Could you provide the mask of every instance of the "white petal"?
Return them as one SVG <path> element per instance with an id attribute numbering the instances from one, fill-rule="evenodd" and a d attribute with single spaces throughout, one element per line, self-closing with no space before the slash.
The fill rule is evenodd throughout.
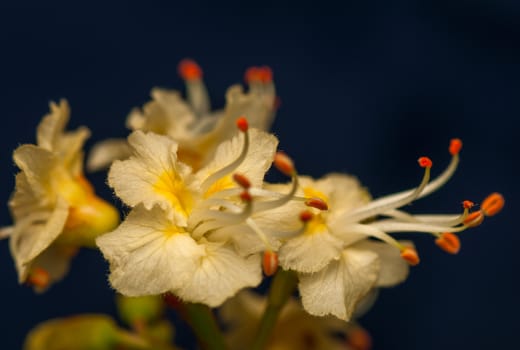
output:
<path id="1" fill-rule="evenodd" d="M 62 231 L 67 219 L 69 211 L 68 203 L 63 198 L 59 197 L 52 212 L 47 214 L 41 212 L 42 216 L 33 221 L 29 215 L 26 220 L 22 220 L 16 223 L 13 234 L 10 239 L 10 249 L 18 270 L 20 282 L 24 281 L 26 277 L 26 265 L 30 264 L 34 259 L 50 246 L 53 241 L 59 236 Z"/>
<path id="2" fill-rule="evenodd" d="M 130 159 L 122 161 L 115 161 L 111 167 L 108 176 L 109 185 L 114 188 L 115 192 L 127 205 L 134 206 L 142 202 L 146 209 L 151 209 L 156 203 L 163 208 L 173 210 L 182 217 L 186 218 L 193 205 L 193 196 L 196 186 L 193 182 L 194 178 L 190 176 L 190 168 L 176 161 L 177 144 L 168 137 L 151 133 L 146 134 L 140 131 L 136 131 L 129 136 L 129 142 L 133 150 L 134 154 Z"/>
<path id="3" fill-rule="evenodd" d="M 278 141 L 275 136 L 256 129 L 249 129 L 250 145 L 246 158 L 234 172 L 240 173 L 248 177 L 254 187 L 261 187 L 265 173 L 270 167 L 274 157 Z M 202 181 L 217 171 L 231 163 L 240 156 L 243 146 L 243 135 L 237 135 L 230 140 L 226 141 L 219 145 L 215 154 L 214 160 L 209 163 L 206 167 L 200 170 L 197 174 Z M 237 186 L 231 180 L 227 181 L 233 186 Z"/>
<path id="4" fill-rule="evenodd" d="M 109 139 L 95 144 L 91 150 L 87 162 L 87 170 L 92 171 L 98 171 L 109 167 L 114 160 L 123 160 L 131 156 L 131 150 L 126 139 Z"/>
<path id="5" fill-rule="evenodd" d="M 334 259 L 338 259 L 342 250 L 342 241 L 325 231 L 311 234 L 303 234 L 289 240 L 279 249 L 279 259 L 280 265 L 284 268 L 306 273 L 315 272 L 322 269 Z"/>
<path id="6" fill-rule="evenodd" d="M 26 179 L 35 195 L 42 197 L 50 196 L 52 192 L 51 185 L 50 185 L 52 173 L 57 165 L 57 161 L 56 157 L 53 153 L 35 145 L 25 144 L 16 149 L 13 154 L 13 158 L 17 166 L 25 173 Z"/>
<path id="7" fill-rule="evenodd" d="M 312 315 L 321 316 L 331 314 L 343 320 L 349 320 L 354 311 L 357 304 L 371 289 L 375 284 L 379 267 L 378 255 L 374 252 L 348 248 L 341 255 L 341 259 L 332 262 L 320 271 L 312 274 L 300 274 L 300 279 L 299 288 L 304 308 Z"/>
<path id="8" fill-rule="evenodd" d="M 259 255 L 253 255 L 247 258 L 242 257 L 236 253 L 232 246 L 219 243 L 206 242 L 204 244 L 206 248 L 206 254 L 201 260 L 197 269 L 190 279 L 179 289 L 174 293 L 181 298 L 189 302 L 202 303 L 214 307 L 218 306 L 223 303 L 226 299 L 234 295 L 241 289 L 247 287 L 256 287 L 260 282 L 262 278 Z"/>
<path id="9" fill-rule="evenodd" d="M 369 250 L 378 253 L 381 264 L 378 279 L 375 285 L 382 287 L 390 287 L 402 282 L 407 278 L 409 271 L 409 264 L 401 258 L 399 250 L 394 247 L 382 242 L 371 240 L 364 240 L 352 246 L 359 249 Z M 406 246 L 413 246 L 412 242 L 408 241 L 400 241 L 400 243 Z"/>
<path id="10" fill-rule="evenodd" d="M 55 102 L 50 102 L 50 113 L 45 116 L 44 117 L 38 126 L 37 131 L 37 145 L 49 151 L 54 150 L 59 136 L 64 130 L 65 126 L 68 122 L 70 114 L 70 108 L 66 100 L 61 100 L 58 106 Z"/>
<path id="11" fill-rule="evenodd" d="M 203 247 L 198 245 L 189 235 L 176 226 L 174 222 L 168 220 L 165 211 L 158 207 L 147 210 L 139 206 L 132 210 L 123 223 L 113 232 L 100 236 L 96 241 L 104 256 L 109 261 L 111 271 L 109 279 L 113 287 L 121 293 L 128 296 L 156 295 L 179 288 L 192 276 L 204 251 Z"/>

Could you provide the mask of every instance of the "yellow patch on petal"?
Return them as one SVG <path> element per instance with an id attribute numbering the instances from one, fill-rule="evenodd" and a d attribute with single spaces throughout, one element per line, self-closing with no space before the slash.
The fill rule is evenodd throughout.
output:
<path id="1" fill-rule="evenodd" d="M 208 198 L 212 195 L 218 192 L 228 189 L 232 188 L 237 187 L 237 185 L 234 181 L 230 175 L 226 175 L 213 183 L 204 195 L 204 198 Z"/>
<path id="2" fill-rule="evenodd" d="M 320 211 L 307 223 L 307 227 L 304 234 L 315 234 L 319 233 L 328 232 L 328 229 L 326 225 L 326 221 L 322 215 Z M 303 188 L 304 196 L 307 198 L 318 198 L 324 201 L 328 206 L 328 197 L 322 192 L 310 187 Z"/>
<path id="3" fill-rule="evenodd" d="M 194 202 L 192 193 L 186 186 L 183 180 L 176 174 L 172 171 L 164 171 L 159 177 L 157 181 L 153 184 L 153 188 L 156 193 L 166 198 L 171 203 L 174 210 L 179 213 L 187 217 L 190 213 L 193 207 Z"/>
<path id="4" fill-rule="evenodd" d="M 318 198 L 322 200 L 326 203 L 329 204 L 329 200 L 327 196 L 322 192 L 315 189 L 311 187 L 305 187 L 304 189 L 303 187 L 304 196 L 307 198 Z"/>

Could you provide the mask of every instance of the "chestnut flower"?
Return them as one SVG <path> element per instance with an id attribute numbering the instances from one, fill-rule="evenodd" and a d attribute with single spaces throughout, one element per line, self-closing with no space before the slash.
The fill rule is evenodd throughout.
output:
<path id="1" fill-rule="evenodd" d="M 252 200 L 246 186 L 233 175 L 238 172 L 247 176 L 252 185 L 261 186 L 264 174 L 271 165 L 278 140 L 273 136 L 256 129 L 249 129 L 246 120 L 242 118 L 236 123 L 242 133 L 216 147 L 215 158 L 196 173 L 187 165 L 179 161 L 177 153 L 178 144 L 166 136 L 137 131 L 130 135 L 128 140 L 134 154 L 128 159 L 114 162 L 109 172 L 109 184 L 124 203 L 133 208 L 128 216 L 117 229 L 97 239 L 97 244 L 110 264 L 110 282 L 115 289 L 127 296 L 136 296 L 160 294 L 171 292 L 183 300 L 216 306 L 245 286 L 257 286 L 262 279 L 259 254 L 241 254 L 229 240 L 220 238 L 218 232 L 234 225 L 240 224 L 250 216 L 252 209 Z"/>
<path id="2" fill-rule="evenodd" d="M 217 146 L 224 141 L 231 138 L 234 133 L 233 124 L 238 117 L 246 114 L 250 126 L 263 130 L 269 129 L 275 114 L 275 92 L 271 70 L 267 67 L 251 67 L 246 73 L 245 79 L 249 86 L 249 91 L 245 93 L 241 85 L 233 85 L 226 91 L 226 105 L 224 109 L 211 111 L 209 97 L 202 78 L 202 70 L 193 60 L 185 59 L 179 63 L 179 73 L 186 83 L 187 101 L 183 99 L 178 91 L 159 88 L 155 88 L 151 90 L 152 101 L 146 103 L 142 109 L 133 109 L 127 119 L 127 127 L 133 130 L 151 131 L 157 134 L 165 135 L 176 141 L 178 146 L 177 153 L 179 160 L 197 170 L 206 165 L 213 156 Z M 107 167 L 116 159 L 127 159 L 131 154 L 131 149 L 125 139 L 109 139 L 94 146 L 87 163 L 87 168 L 93 172 Z"/>
<path id="3" fill-rule="evenodd" d="M 78 247 L 85 246 L 93 247 L 96 236 L 114 228 L 119 221 L 119 215 L 111 205 L 96 196 L 90 183 L 84 178 L 82 168 L 83 157 L 82 146 L 90 131 L 83 127 L 71 133 L 63 130 L 69 119 L 69 107 L 66 101 L 62 100 L 59 105 L 50 103 L 51 113 L 44 117 L 37 129 L 37 145 L 27 144 L 21 145 L 14 151 L 13 159 L 21 171 L 17 174 L 14 192 L 9 202 L 9 206 L 14 222 L 13 226 L 2 229 L 3 234 L 10 237 L 10 247 L 16 266 L 20 283 L 27 282 L 39 290 L 47 288 L 51 282 L 61 279 L 67 273 L 70 258 L 74 256 Z"/>

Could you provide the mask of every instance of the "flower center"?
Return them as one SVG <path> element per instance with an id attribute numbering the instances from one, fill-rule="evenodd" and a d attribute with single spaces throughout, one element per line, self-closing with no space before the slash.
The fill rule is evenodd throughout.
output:
<path id="1" fill-rule="evenodd" d="M 166 198 L 172 205 L 175 211 L 187 217 L 192 210 L 194 204 L 193 195 L 184 182 L 174 171 L 164 171 L 159 177 L 157 181 L 153 184 L 153 188 L 156 193 Z"/>

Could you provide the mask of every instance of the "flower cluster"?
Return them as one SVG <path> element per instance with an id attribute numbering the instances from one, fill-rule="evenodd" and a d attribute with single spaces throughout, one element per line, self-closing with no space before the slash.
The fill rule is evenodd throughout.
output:
<path id="1" fill-rule="evenodd" d="M 275 114 L 277 101 L 271 70 L 266 67 L 253 67 L 246 71 L 247 93 L 238 85 L 228 88 L 224 110 L 212 111 L 200 68 L 193 60 L 183 60 L 178 70 L 186 83 L 187 101 L 176 91 L 153 89 L 151 101 L 130 113 L 126 124 L 132 131 L 126 140 L 106 140 L 95 146 L 87 162 L 90 171 L 109 167 L 108 184 L 130 211 L 119 225 L 119 215 L 113 207 L 95 195 L 82 170 L 83 157 L 82 146 L 89 133 L 84 127 L 72 132 L 63 131 L 70 115 L 67 103 L 51 104 L 51 111 L 37 128 L 37 145 L 22 145 L 13 154 L 20 171 L 16 178 L 16 187 L 9 204 L 14 221 L 14 225 L 2 229 L 1 235 L 10 237 L 10 246 L 21 282 L 28 282 L 41 291 L 66 273 L 69 259 L 81 247 L 98 247 L 110 265 L 109 282 L 116 291 L 128 297 L 171 295 L 183 301 L 217 307 L 246 287 L 257 287 L 265 277 L 279 272 L 288 273 L 298 286 L 303 309 L 312 316 L 336 316 L 335 322 L 301 317 L 302 310 L 293 305 L 285 311 L 288 319 L 298 318 L 302 326 L 316 325 L 313 335 L 326 348 L 336 348 L 336 342 L 323 334 L 337 326 L 337 319 L 350 321 L 363 300 L 372 300 L 379 287 L 388 287 L 405 281 L 410 267 L 419 263 L 419 256 L 411 241 L 398 241 L 392 234 L 402 232 L 421 232 L 432 236 L 439 247 L 450 254 L 456 254 L 461 249 L 457 233 L 480 224 L 486 216 L 496 215 L 504 205 L 503 196 L 493 192 L 476 210 L 473 202 L 465 200 L 459 213 L 440 215 L 407 213 L 402 208 L 442 187 L 453 175 L 458 165 L 462 142 L 458 138 L 450 141 L 451 162 L 435 179 L 429 179 L 433 163 L 427 156 L 417 159 L 424 174 L 416 187 L 374 200 L 357 179 L 347 174 L 331 173 L 319 179 L 299 174 L 291 158 L 278 150 L 278 138 L 267 131 Z M 272 165 L 291 180 L 282 184 L 267 183 L 263 178 Z M 250 296 L 241 296 L 251 304 L 259 304 Z M 288 288 L 282 300 L 287 300 L 292 291 Z"/>

